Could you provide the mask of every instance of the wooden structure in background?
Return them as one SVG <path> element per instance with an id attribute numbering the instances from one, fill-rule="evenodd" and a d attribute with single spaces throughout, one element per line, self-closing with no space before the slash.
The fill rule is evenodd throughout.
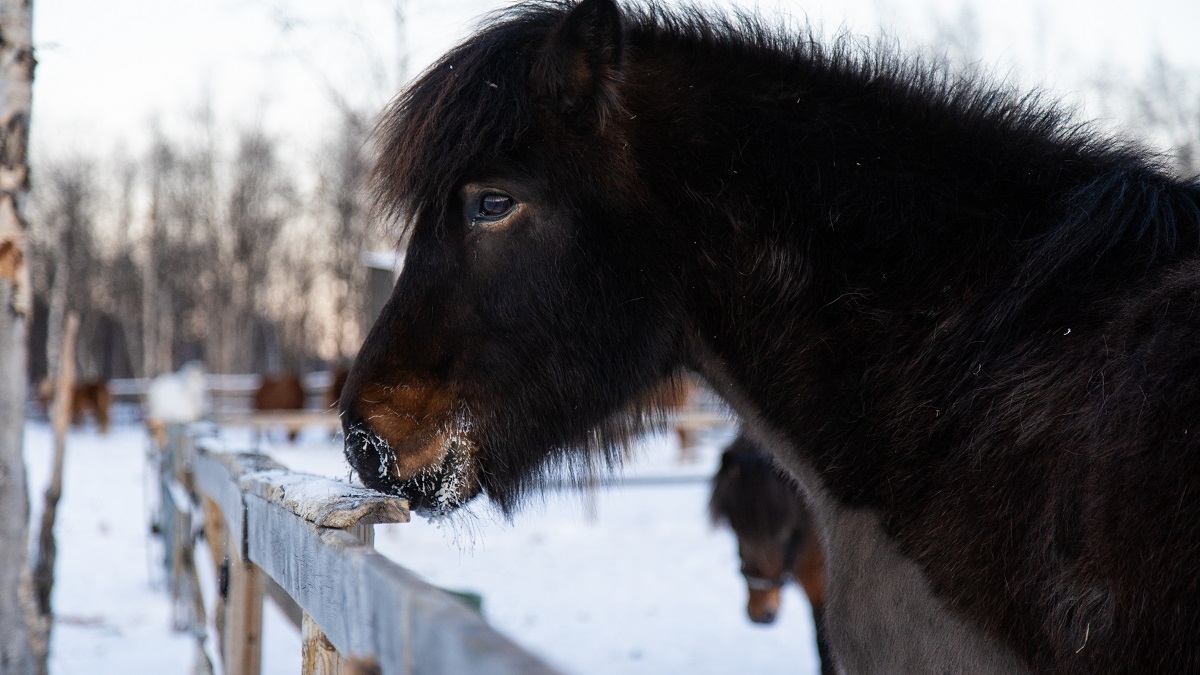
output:
<path id="1" fill-rule="evenodd" d="M 201 671 L 215 653 L 228 675 L 256 675 L 260 672 L 263 598 L 270 594 L 303 631 L 303 675 L 343 675 L 433 673 L 481 673 L 535 675 L 555 672 L 500 634 L 465 604 L 376 553 L 373 546 L 373 523 L 408 521 L 409 514 L 404 500 L 339 481 L 289 471 L 263 454 L 224 452 L 213 437 L 204 437 L 200 425 L 192 428 L 172 427 L 163 451 L 161 528 L 167 540 L 167 565 L 175 608 L 204 607 L 194 559 L 192 519 L 199 519 L 213 564 L 221 576 L 212 614 L 217 636 L 217 650 L 202 650 L 197 663 Z M 207 641 L 205 612 L 176 614 L 186 617 L 202 645 Z"/>

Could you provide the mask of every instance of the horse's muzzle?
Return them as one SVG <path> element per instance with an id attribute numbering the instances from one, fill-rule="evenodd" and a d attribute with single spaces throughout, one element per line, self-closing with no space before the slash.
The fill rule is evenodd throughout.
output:
<path id="1" fill-rule="evenodd" d="M 365 421 L 361 419 L 353 409 L 342 411 L 342 422 L 345 442 L 344 453 L 349 464 L 367 487 L 383 492 L 398 494 L 399 483 L 395 475 L 396 456 L 390 444 L 375 433 Z"/>
<path id="2" fill-rule="evenodd" d="M 765 610 L 758 614 L 752 613 L 748 615 L 752 622 L 765 625 L 773 624 L 777 616 L 777 610 Z"/>
<path id="3" fill-rule="evenodd" d="M 396 448 L 374 431 L 368 423 L 355 414 L 352 408 L 343 412 L 346 459 L 365 485 L 370 488 L 405 498 L 414 512 L 429 516 L 444 515 L 463 505 L 480 492 L 466 441 L 457 435 L 443 433 L 437 434 L 427 443 L 436 449 L 422 449 L 419 454 L 437 456 L 436 462 L 407 476 L 401 475 Z"/>

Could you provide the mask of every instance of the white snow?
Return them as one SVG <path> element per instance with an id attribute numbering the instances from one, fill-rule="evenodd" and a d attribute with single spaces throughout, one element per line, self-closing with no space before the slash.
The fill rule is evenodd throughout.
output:
<path id="1" fill-rule="evenodd" d="M 707 477 L 715 470 L 720 444 L 731 435 L 727 432 L 711 436 L 694 464 L 679 466 L 674 436 L 647 438 L 626 474 L 640 479 L 656 476 L 696 476 L 697 482 L 668 485 L 635 485 L 598 491 L 592 520 L 580 494 L 566 491 L 529 506 L 509 524 L 484 506 L 436 524 L 415 516 L 413 523 L 376 526 L 376 545 L 384 554 L 439 586 L 482 594 L 486 619 L 513 639 L 568 673 L 807 673 L 817 671 L 810 612 L 801 592 L 789 588 L 778 623 L 769 627 L 754 626 L 744 617 L 745 592 L 732 535 L 707 525 Z M 107 438 L 89 428 L 71 432 L 58 529 L 59 561 L 54 603 L 57 613 L 51 665 L 53 674 L 189 673 L 196 649 L 190 637 L 172 632 L 156 545 L 149 545 L 144 494 L 152 484 L 144 474 L 146 438 L 140 427 L 116 426 Z M 259 446 L 291 469 L 342 479 L 349 475 L 338 441 L 312 428 L 293 447 L 282 440 Z M 263 673 L 299 673 L 300 637 L 269 600 L 265 609 Z M 39 507 L 48 470 L 51 436 L 45 423 L 27 424 L 27 453 L 35 505 Z M 255 448 L 251 433 L 229 429 L 222 438 L 224 447 Z M 201 576 L 208 583 L 212 570 L 198 554 Z"/>
<path id="2" fill-rule="evenodd" d="M 151 558 L 161 550 L 150 543 L 145 495 L 151 484 L 143 472 L 147 438 L 140 428 L 115 425 L 105 437 L 90 429 L 71 432 L 68 438 L 62 492 L 55 531 L 58 549 L 52 607 L 57 618 L 52 630 L 51 674 L 186 673 L 193 654 L 193 642 L 188 636 L 172 632 L 169 605 L 162 587 L 162 564 Z M 26 426 L 26 456 L 35 525 L 38 521 L 50 468 L 52 435 L 47 424 L 30 422 Z"/>

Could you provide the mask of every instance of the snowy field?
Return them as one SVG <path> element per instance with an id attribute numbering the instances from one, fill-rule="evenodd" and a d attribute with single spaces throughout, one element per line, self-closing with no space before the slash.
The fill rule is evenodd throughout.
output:
<path id="1" fill-rule="evenodd" d="M 485 617 L 496 627 L 568 674 L 644 673 L 811 673 L 817 670 L 811 618 L 805 597 L 793 586 L 786 592 L 779 620 L 771 627 L 752 625 L 744 615 L 745 590 L 731 533 L 710 528 L 706 517 L 707 479 L 715 470 L 721 445 L 733 432 L 712 433 L 692 463 L 679 465 L 674 436 L 647 437 L 624 472 L 639 483 L 599 490 L 591 510 L 577 491 L 560 492 L 528 506 L 510 524 L 483 505 L 446 523 L 435 524 L 416 517 L 412 523 L 376 527 L 378 550 L 438 586 L 481 594 Z M 172 632 L 161 570 L 150 562 L 158 548 L 148 548 L 144 433 L 137 426 L 116 426 L 107 438 L 88 428 L 71 433 L 58 529 L 59 565 L 53 603 L 59 617 L 53 636 L 52 674 L 188 673 L 195 652 L 191 638 Z M 229 448 L 260 448 L 293 469 L 342 478 L 348 473 L 337 443 L 315 430 L 291 446 L 281 440 L 257 444 L 248 433 L 225 432 Z M 264 674 L 299 673 L 299 636 L 268 600 L 264 630 Z M 49 465 L 51 435 L 45 423 L 27 424 L 27 454 L 34 505 L 39 510 Z M 695 477 L 694 481 L 655 485 L 642 482 L 657 477 Z"/>

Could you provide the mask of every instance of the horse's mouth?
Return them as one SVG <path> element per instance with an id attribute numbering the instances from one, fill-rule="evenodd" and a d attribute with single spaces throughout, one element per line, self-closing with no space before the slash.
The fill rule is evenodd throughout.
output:
<path id="1" fill-rule="evenodd" d="M 400 473 L 401 461 L 391 443 L 377 435 L 369 426 L 360 423 L 351 427 L 346 434 L 345 453 L 348 461 L 357 472 L 364 485 L 379 491 L 397 495 L 408 500 L 410 509 L 423 516 L 434 518 L 446 515 L 465 504 L 479 494 L 481 490 L 475 466 L 475 443 L 470 440 L 463 425 L 451 424 L 437 433 L 417 454 L 436 457 L 434 462 L 405 476 Z"/>
<path id="2" fill-rule="evenodd" d="M 413 512 L 429 517 L 438 517 L 448 514 L 469 501 L 481 491 L 470 463 L 470 455 L 466 445 L 452 440 L 447 448 L 442 465 L 422 471 L 410 478 L 396 484 L 395 489 L 397 494 L 407 499 Z"/>

